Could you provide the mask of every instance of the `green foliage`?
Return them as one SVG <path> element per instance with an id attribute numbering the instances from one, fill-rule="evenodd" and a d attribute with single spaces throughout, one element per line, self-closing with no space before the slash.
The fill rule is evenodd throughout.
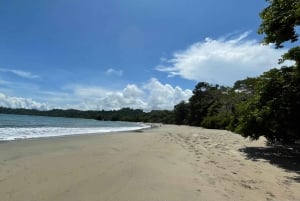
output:
<path id="1" fill-rule="evenodd" d="M 219 114 L 211 116 L 206 116 L 201 123 L 201 127 L 202 126 L 206 128 L 215 129 L 227 129 L 228 126 L 230 122 L 230 116 L 228 114 L 222 113 L 224 114 Z"/>
<path id="2" fill-rule="evenodd" d="M 143 122 L 161 123 L 172 124 L 175 122 L 174 115 L 173 111 L 163 110 L 154 110 L 148 113 L 145 113 L 143 118 Z"/>
<path id="3" fill-rule="evenodd" d="M 278 62 L 282 63 L 286 60 L 292 60 L 296 61 L 296 66 L 288 67 L 284 67 L 280 69 L 273 69 L 256 78 L 248 78 L 244 80 L 237 81 L 233 88 L 235 95 L 232 100 L 236 103 L 233 108 L 230 122 L 228 128 L 243 135 L 245 137 L 249 137 L 253 139 L 257 139 L 261 136 L 265 136 L 270 143 L 287 143 L 294 142 L 300 139 L 300 127 L 299 123 L 300 115 L 300 65 L 300 46 L 289 49 Z M 260 15 L 262 22 L 259 28 L 258 32 L 265 35 L 263 42 L 266 44 L 275 43 L 277 49 L 283 47 L 283 43 L 288 41 L 293 42 L 298 41 L 298 36 L 296 27 L 300 24 L 300 0 L 267 0 L 270 5 L 261 12 Z"/>
<path id="4" fill-rule="evenodd" d="M 211 108 L 213 107 L 217 107 L 217 105 L 216 105 L 221 94 L 219 88 L 218 84 L 214 86 L 204 82 L 199 82 L 201 83 L 198 83 L 193 91 L 194 95 L 190 98 L 189 103 L 190 112 L 189 119 L 189 124 L 195 126 L 200 126 L 205 116 L 207 116 L 209 112 L 212 112 L 212 110 L 217 108 Z"/>
<path id="5" fill-rule="evenodd" d="M 296 66 L 300 66 L 300 46 L 296 46 L 298 47 L 291 48 L 288 52 L 283 55 L 282 54 L 282 59 L 279 60 L 279 63 L 282 63 L 287 60 L 292 60 L 296 61 Z"/>
<path id="6" fill-rule="evenodd" d="M 182 102 L 178 104 L 174 107 L 175 123 L 180 125 L 182 124 L 186 124 L 194 126 L 201 126 L 206 128 L 223 129 L 227 128 L 231 122 L 234 105 L 233 104 L 234 97 L 232 93 L 232 89 L 227 87 L 217 85 L 213 85 L 203 82 L 199 82 L 195 87 L 193 94 L 188 103 Z"/>
<path id="7" fill-rule="evenodd" d="M 284 67 L 279 70 L 275 69 L 268 71 L 258 78 L 255 85 L 253 97 L 246 100 L 239 104 L 239 114 L 236 122 L 236 126 L 235 130 L 243 135 L 256 139 L 260 136 L 265 136 L 271 142 L 276 142 L 287 143 L 296 141 L 300 139 L 300 130 L 299 119 L 300 105 L 299 101 L 300 95 L 300 47 L 298 46 L 292 48 L 282 56 L 278 63 L 282 63 L 286 60 L 292 60 L 296 61 L 296 66 L 288 67 Z M 283 43 L 288 41 L 293 42 L 298 40 L 297 26 L 300 26 L 300 0 L 266 0 L 270 5 L 259 14 L 262 20 L 258 33 L 265 34 L 263 42 L 266 44 L 275 43 L 277 48 L 283 47 Z"/>
<path id="8" fill-rule="evenodd" d="M 296 141 L 300 139 L 300 127 L 299 123 L 300 115 L 300 78 L 296 67 L 284 67 L 280 69 L 273 69 L 265 73 L 257 79 L 256 88 L 254 95 L 238 105 L 239 116 L 237 125 L 235 131 L 242 134 L 245 137 L 249 137 L 253 139 L 257 139 L 261 136 L 265 136 L 270 143 L 288 143 Z"/>
<path id="9" fill-rule="evenodd" d="M 105 121 L 117 121 L 140 122 L 144 122 L 163 123 L 174 124 L 174 116 L 173 111 L 152 111 L 148 113 L 141 111 L 143 110 L 136 109 L 124 108 L 120 110 L 116 111 L 84 111 L 69 109 L 71 110 L 63 110 L 57 109 L 46 111 L 42 111 L 31 109 L 24 109 L 20 108 L 18 109 L 6 108 L 0 107 L 0 113 L 10 114 L 31 115 L 47 116 L 58 117 L 83 118 L 100 120 Z"/>
<path id="10" fill-rule="evenodd" d="M 280 69 L 273 69 L 258 77 L 241 80 L 237 81 L 232 88 L 224 87 L 201 82 L 196 85 L 193 96 L 190 98 L 188 103 L 182 102 L 174 107 L 175 124 L 186 124 L 194 126 L 201 126 L 206 128 L 221 129 L 228 129 L 238 133 L 245 137 L 249 137 L 252 139 L 257 139 L 261 136 L 265 136 L 269 143 L 291 143 L 300 140 L 300 126 L 299 122 L 300 116 L 300 74 L 298 66 L 284 67 Z"/>
<path id="11" fill-rule="evenodd" d="M 183 101 L 178 104 L 176 106 L 175 104 L 174 111 L 175 124 L 180 125 L 186 124 L 188 123 L 189 113 L 190 112 L 189 109 L 189 105 L 187 104 Z"/>
<path id="12" fill-rule="evenodd" d="M 243 80 L 239 80 L 234 83 L 233 90 L 239 93 L 241 95 L 242 93 L 245 97 L 246 98 L 253 95 L 255 92 L 257 85 L 258 78 L 247 78 Z"/>
<path id="13" fill-rule="evenodd" d="M 298 35 L 295 30 L 296 26 L 300 25 L 300 0 L 266 0 L 271 4 L 261 12 L 260 15 L 262 22 L 259 28 L 258 33 L 262 34 L 266 34 L 263 42 L 267 44 L 271 43 L 275 43 L 277 48 L 283 47 L 282 43 L 289 41 L 294 42 L 298 40 Z"/>

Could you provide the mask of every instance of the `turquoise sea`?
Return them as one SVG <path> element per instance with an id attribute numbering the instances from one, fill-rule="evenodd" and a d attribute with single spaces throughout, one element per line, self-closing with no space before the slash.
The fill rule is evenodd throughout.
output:
<path id="1" fill-rule="evenodd" d="M 98 133 L 103 133 L 123 131 L 128 131 L 137 130 L 149 127 L 150 126 L 139 123 L 123 122 L 101 121 L 89 119 L 71 118 L 54 117 L 36 116 L 19 115 L 5 114 L 0 114 L 0 141 L 8 141 L 20 139 L 29 139 L 34 138 L 49 137 L 71 135 L 85 134 Z"/>

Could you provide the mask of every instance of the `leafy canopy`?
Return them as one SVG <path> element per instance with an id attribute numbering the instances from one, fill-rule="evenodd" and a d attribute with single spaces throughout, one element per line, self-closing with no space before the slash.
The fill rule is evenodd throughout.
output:
<path id="1" fill-rule="evenodd" d="M 279 48 L 283 47 L 283 43 L 288 41 L 293 42 L 297 41 L 299 36 L 296 31 L 296 27 L 300 25 L 300 0 L 265 0 L 271 4 L 261 12 L 260 15 L 262 22 L 257 33 L 262 34 L 266 34 L 266 35 L 263 41 L 265 44 L 274 43 L 278 49 Z"/>

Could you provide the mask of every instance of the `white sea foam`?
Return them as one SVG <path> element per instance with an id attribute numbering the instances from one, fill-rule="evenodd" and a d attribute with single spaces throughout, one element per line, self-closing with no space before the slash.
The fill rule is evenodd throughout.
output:
<path id="1" fill-rule="evenodd" d="M 149 126 L 140 124 L 142 125 L 138 127 L 103 127 L 81 128 L 71 128 L 57 127 L 53 127 L 23 128 L 25 127 L 19 128 L 8 127 L 4 128 L 0 128 L 0 141 L 8 141 L 20 139 L 30 139 L 34 138 L 51 137 L 59 136 L 74 135 L 84 134 L 101 133 L 127 131 L 140 130 L 138 129 L 148 128 Z"/>
<path id="2" fill-rule="evenodd" d="M 85 134 L 98 133 L 117 132 L 122 131 L 129 131 L 141 129 L 149 127 L 150 126 L 140 123 L 125 122 L 109 121 L 99 121 L 91 119 L 70 118 L 56 117 L 34 116 L 20 115 L 0 114 L 0 141 L 7 141 L 19 139 L 26 139 L 46 137 L 73 135 Z"/>

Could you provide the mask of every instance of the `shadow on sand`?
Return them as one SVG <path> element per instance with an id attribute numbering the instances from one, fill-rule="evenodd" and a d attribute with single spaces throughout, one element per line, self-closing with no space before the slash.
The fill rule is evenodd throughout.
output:
<path id="1" fill-rule="evenodd" d="M 289 172 L 292 172 L 297 173 L 297 176 L 288 179 L 292 179 L 297 182 L 300 183 L 300 148 L 299 146 L 295 147 L 287 146 L 273 146 L 275 147 L 269 146 L 271 147 L 248 147 L 240 149 L 238 150 L 246 154 L 247 159 L 249 159 L 255 161 L 261 159 L 263 159 L 276 166 L 284 169 Z"/>

